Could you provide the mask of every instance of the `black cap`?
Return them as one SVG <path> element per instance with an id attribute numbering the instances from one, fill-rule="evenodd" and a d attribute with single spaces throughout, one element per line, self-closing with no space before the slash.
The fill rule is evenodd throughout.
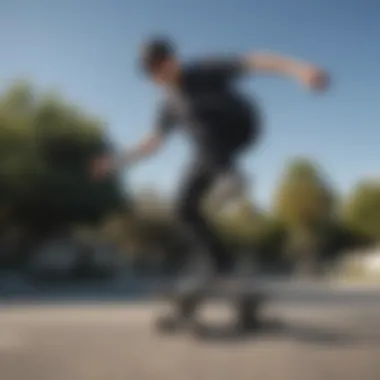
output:
<path id="1" fill-rule="evenodd" d="M 175 54 L 175 50 L 173 45 L 169 39 L 163 38 L 155 38 L 146 42 L 143 46 L 141 52 L 141 61 L 140 63 L 143 71 L 149 73 L 162 62 L 171 57 Z"/>

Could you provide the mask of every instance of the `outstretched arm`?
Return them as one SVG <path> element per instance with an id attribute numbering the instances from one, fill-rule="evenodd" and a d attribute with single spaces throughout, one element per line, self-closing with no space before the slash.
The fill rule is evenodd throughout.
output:
<path id="1" fill-rule="evenodd" d="M 209 58 L 203 61 L 202 66 L 205 76 L 218 78 L 222 80 L 239 78 L 240 76 L 251 72 L 258 74 L 262 73 L 280 75 L 292 78 L 302 83 L 308 87 L 315 90 L 325 90 L 328 86 L 329 79 L 327 73 L 323 70 L 310 63 L 305 62 L 275 53 L 265 52 L 259 52 L 236 57 L 227 57 L 221 58 L 219 57 Z"/>
<path id="2" fill-rule="evenodd" d="M 172 129 L 175 121 L 169 107 L 165 104 L 159 111 L 154 130 L 138 144 L 131 148 L 125 148 L 115 157 L 103 157 L 97 160 L 93 164 L 93 173 L 96 178 L 102 178 L 109 173 L 117 170 L 122 169 L 126 166 L 130 166 L 156 153 L 163 144 L 166 137 Z"/>
<path id="3" fill-rule="evenodd" d="M 124 166 L 125 164 L 132 165 L 156 153 L 163 144 L 164 138 L 161 134 L 157 133 L 153 133 L 149 135 L 133 148 L 122 153 L 119 158 L 119 165 Z"/>
<path id="4" fill-rule="evenodd" d="M 153 131 L 135 147 L 122 153 L 120 159 L 120 165 L 124 166 L 125 164 L 132 165 L 137 162 L 156 153 L 163 144 L 166 137 L 172 131 L 175 124 L 175 117 L 174 117 L 170 107 L 165 101 L 159 108 L 157 117 Z"/>
<path id="5" fill-rule="evenodd" d="M 115 156 L 111 156 L 107 155 L 96 159 L 91 164 L 91 172 L 96 179 L 101 179 L 114 171 L 122 169 L 126 166 L 132 165 L 154 154 L 161 146 L 163 142 L 163 137 L 158 134 L 150 134 L 137 145 L 131 149 L 124 150 L 119 154 Z"/>
<path id="6" fill-rule="evenodd" d="M 265 52 L 257 53 L 249 54 L 243 57 L 243 64 L 248 70 L 260 73 L 276 74 L 293 78 L 301 82 L 310 88 L 322 90 L 326 89 L 328 85 L 328 76 L 326 72 L 309 63 L 298 60 L 275 53 Z"/>

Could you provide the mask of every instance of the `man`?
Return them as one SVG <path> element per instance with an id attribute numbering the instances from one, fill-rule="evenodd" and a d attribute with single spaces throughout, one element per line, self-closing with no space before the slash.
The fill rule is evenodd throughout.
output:
<path id="1" fill-rule="evenodd" d="M 193 162 L 185 177 L 179 196 L 177 208 L 179 218 L 193 235 L 200 250 L 207 252 L 212 259 L 216 274 L 227 275 L 233 267 L 233 256 L 220 241 L 214 231 L 201 214 L 201 200 L 221 176 L 236 172 L 234 165 L 240 154 L 248 147 L 256 142 L 260 129 L 260 118 L 256 109 L 234 86 L 237 80 L 248 74 L 273 74 L 291 77 L 312 90 L 324 90 L 327 86 L 327 76 L 323 71 L 312 65 L 270 53 L 249 54 L 239 57 L 211 59 L 184 64 L 180 62 L 172 44 L 164 39 L 153 39 L 143 47 L 141 55 L 141 66 L 147 77 L 165 90 L 165 99 L 160 109 L 153 132 L 137 147 L 121 155 L 117 162 L 108 161 L 98 162 L 95 168 L 97 174 L 101 175 L 117 166 L 133 163 L 156 152 L 170 132 L 178 125 L 182 126 L 193 140 L 196 149 Z"/>

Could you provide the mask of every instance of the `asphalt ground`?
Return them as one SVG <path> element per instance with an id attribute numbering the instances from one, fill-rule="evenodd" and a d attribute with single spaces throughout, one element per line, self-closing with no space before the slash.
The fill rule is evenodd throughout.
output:
<path id="1" fill-rule="evenodd" d="M 210 333 L 207 339 L 198 340 L 185 331 L 171 336 L 157 333 L 153 322 L 164 305 L 152 301 L 132 302 L 121 301 L 97 302 L 70 301 L 60 302 L 22 302 L 3 304 L 0 308 L 0 380 L 143 380 L 147 379 L 164 380 L 226 380 L 237 379 L 326 380 L 380 380 L 380 303 L 374 295 L 363 302 L 367 292 L 363 291 L 348 299 L 343 299 L 339 302 L 328 302 L 328 297 L 308 297 L 307 293 L 312 291 L 303 288 L 303 300 L 299 297 L 292 301 L 290 297 L 269 303 L 263 313 L 265 328 L 255 333 L 236 335 L 225 326 L 233 316 L 232 310 L 225 304 L 207 306 L 198 317 L 210 325 Z"/>

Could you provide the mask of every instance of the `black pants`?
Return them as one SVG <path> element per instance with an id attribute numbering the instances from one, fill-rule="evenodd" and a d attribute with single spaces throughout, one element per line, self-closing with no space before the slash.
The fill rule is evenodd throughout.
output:
<path id="1" fill-rule="evenodd" d="M 235 168 L 237 158 L 256 140 L 257 134 L 257 126 L 252 124 L 252 119 L 248 124 L 245 118 L 244 124 L 229 126 L 229 129 L 225 128 L 220 129 L 221 133 L 204 148 L 200 150 L 186 175 L 181 188 L 177 211 L 181 220 L 195 239 L 196 244 L 202 252 L 210 255 L 213 264 L 216 271 L 221 274 L 225 274 L 233 268 L 234 260 L 235 255 L 227 249 L 218 236 L 216 232 L 210 224 L 203 216 L 201 210 L 202 201 L 207 193 L 215 183 L 218 178 L 226 172 Z"/>

